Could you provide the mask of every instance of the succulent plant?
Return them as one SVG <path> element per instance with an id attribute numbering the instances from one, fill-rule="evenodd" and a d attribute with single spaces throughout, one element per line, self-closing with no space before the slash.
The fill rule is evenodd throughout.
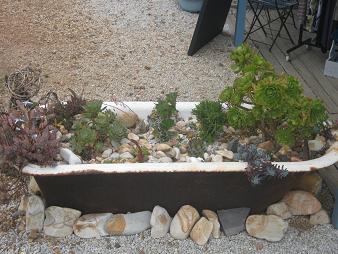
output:
<path id="1" fill-rule="evenodd" d="M 199 125 L 199 135 L 202 139 L 208 143 L 212 143 L 223 130 L 223 128 L 226 122 L 226 116 L 222 109 L 222 103 L 215 101 L 205 100 L 200 102 L 192 112 L 197 118 Z"/>
<path id="2" fill-rule="evenodd" d="M 324 105 L 319 100 L 307 98 L 303 94 L 303 89 L 298 80 L 291 76 L 277 74 L 271 65 L 266 60 L 251 49 L 246 45 L 242 45 L 232 52 L 231 59 L 235 62 L 234 70 L 241 75 L 234 82 L 233 87 L 226 87 L 222 92 L 220 96 L 220 100 L 229 106 L 226 115 L 227 121 L 229 125 L 237 129 L 244 130 L 260 130 L 267 139 L 272 140 L 277 144 L 291 146 L 312 137 L 316 132 L 315 130 L 323 127 L 323 122 L 327 120 L 327 116 Z"/>
<path id="3" fill-rule="evenodd" d="M 56 137 L 57 129 L 48 123 L 45 109 L 38 107 L 27 109 L 22 102 L 16 101 L 17 109 L 11 109 L 7 114 L 3 114 L 0 119 L 1 122 L 0 127 L 0 152 L 4 155 L 5 159 L 8 163 L 15 163 L 19 161 L 24 164 L 29 163 L 36 163 L 42 165 L 47 165 L 52 164 L 58 152 L 60 144 Z"/>
<path id="4" fill-rule="evenodd" d="M 206 143 L 202 139 L 198 137 L 193 137 L 195 138 L 190 139 L 188 143 L 188 153 L 190 156 L 203 158 L 204 154 L 206 151 Z"/>
<path id="5" fill-rule="evenodd" d="M 50 91 L 45 97 L 40 100 L 40 104 L 44 99 L 48 99 L 45 103 L 47 107 L 49 115 L 49 120 L 53 123 L 62 124 L 69 131 L 73 125 L 74 117 L 84 111 L 84 105 L 86 104 L 86 100 L 81 95 L 77 95 L 72 89 L 69 89 L 71 94 L 70 99 L 64 102 L 60 101 L 56 93 Z"/>
<path id="6" fill-rule="evenodd" d="M 162 142 L 168 141 L 169 139 L 173 137 L 174 132 L 170 130 L 175 124 L 177 117 L 176 103 L 177 93 L 170 93 L 166 95 L 164 99 L 159 99 L 155 107 L 150 116 L 149 121 L 151 126 L 154 130 L 153 132 L 154 136 Z"/>
<path id="7" fill-rule="evenodd" d="M 94 155 L 102 152 L 104 145 L 105 141 L 119 141 L 123 138 L 127 136 L 127 130 L 125 126 L 117 120 L 116 115 L 113 111 L 107 110 L 104 108 L 102 108 L 102 101 L 92 101 L 87 103 L 84 107 L 83 118 L 80 119 L 74 122 L 74 135 L 71 139 L 71 144 L 74 151 L 80 155 L 85 159 L 90 159 Z"/>
<path id="8" fill-rule="evenodd" d="M 270 178 L 283 178 L 288 175 L 288 171 L 282 166 L 275 165 L 271 163 L 271 156 L 262 149 L 256 147 L 258 146 L 250 144 L 252 145 L 239 145 L 238 150 L 237 159 L 249 163 L 246 169 L 246 173 L 248 178 L 252 185 L 258 185 L 262 183 L 265 179 Z"/>

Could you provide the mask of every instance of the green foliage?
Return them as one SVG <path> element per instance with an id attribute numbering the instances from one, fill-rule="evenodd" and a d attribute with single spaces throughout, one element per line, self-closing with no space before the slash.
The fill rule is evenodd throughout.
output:
<path id="1" fill-rule="evenodd" d="M 208 143 L 212 143 L 223 130 L 223 126 L 224 126 L 226 122 L 226 118 L 225 114 L 222 109 L 222 103 L 215 101 L 205 100 L 200 102 L 192 112 L 196 116 L 199 123 L 199 135 L 202 139 Z"/>
<path id="2" fill-rule="evenodd" d="M 159 99 L 150 117 L 151 127 L 154 128 L 153 135 L 162 142 L 168 141 L 173 135 L 173 132 L 169 130 L 175 125 L 177 116 L 176 103 L 177 94 L 175 91 L 174 93 L 170 93 L 165 96 L 165 99 Z"/>
<path id="3" fill-rule="evenodd" d="M 235 63 L 233 67 L 235 71 L 240 75 L 235 81 L 232 87 L 226 87 L 220 95 L 221 102 L 225 102 L 229 108 L 226 114 L 228 124 L 237 129 L 247 130 L 252 129 L 260 130 L 266 137 L 282 145 L 287 145 L 291 146 L 297 142 L 310 138 L 314 133 L 314 129 L 322 128 L 322 124 L 327 118 L 325 108 L 319 100 L 307 98 L 303 94 L 303 89 L 298 80 L 291 76 L 277 74 L 269 63 L 246 45 L 242 45 L 232 52 L 231 58 Z M 246 104 L 250 105 L 247 107 L 243 106 Z"/>
<path id="4" fill-rule="evenodd" d="M 188 153 L 190 156 L 203 158 L 204 154 L 206 151 L 206 144 L 202 139 L 198 137 L 193 137 L 195 138 L 190 139 L 188 145 Z"/>
<path id="5" fill-rule="evenodd" d="M 74 135 L 71 139 L 71 144 L 74 151 L 85 159 L 89 159 L 93 156 L 91 155 L 102 152 L 104 145 L 105 141 L 119 141 L 123 138 L 127 136 L 127 130 L 116 118 L 116 114 L 113 112 L 102 107 L 102 101 L 92 101 L 87 103 L 84 107 L 83 118 L 82 118 L 74 122 Z"/>

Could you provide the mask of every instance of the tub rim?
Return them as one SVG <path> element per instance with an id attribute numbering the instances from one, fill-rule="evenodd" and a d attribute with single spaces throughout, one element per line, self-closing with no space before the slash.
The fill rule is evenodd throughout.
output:
<path id="1" fill-rule="evenodd" d="M 87 164 L 64 165 L 50 166 L 42 166 L 31 164 L 24 167 L 22 171 L 24 174 L 40 176 L 59 175 L 75 175 L 101 173 L 107 174 L 114 173 L 142 173 L 191 172 L 217 172 L 221 173 L 232 172 L 244 172 L 247 166 L 246 162 L 176 162 L 172 163 L 121 163 Z M 327 154 L 315 159 L 297 162 L 272 162 L 274 165 L 283 166 L 290 172 L 304 172 L 311 171 L 330 166 L 338 162 L 338 140 L 327 150 Z M 103 102 L 102 106 L 112 110 L 119 114 L 126 111 L 131 110 L 137 114 L 141 118 L 145 119 L 151 112 L 156 102 L 150 101 L 125 101 L 123 102 Z M 176 107 L 180 116 L 186 120 L 191 114 L 192 109 L 200 102 L 177 102 Z M 226 109 L 226 104 L 222 106 Z"/>

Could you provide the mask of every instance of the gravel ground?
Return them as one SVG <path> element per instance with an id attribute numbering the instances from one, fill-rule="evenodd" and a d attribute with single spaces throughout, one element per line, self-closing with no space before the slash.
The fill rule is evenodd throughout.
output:
<path id="1" fill-rule="evenodd" d="M 197 18 L 197 14 L 191 14 L 180 11 L 176 0 L 61 0 L 57 1 L 47 0 L 0 0 L 0 77 L 23 66 L 30 65 L 41 68 L 45 76 L 45 83 L 39 96 L 50 90 L 56 90 L 63 97 L 68 94 L 67 87 L 79 92 L 83 90 L 86 97 L 109 100 L 115 94 L 120 100 L 154 100 L 163 93 L 174 90 L 178 91 L 180 100 L 200 100 L 204 98 L 215 98 L 226 84 L 230 84 L 234 76 L 229 67 L 231 63 L 228 57 L 227 36 L 218 36 L 213 43 L 200 50 L 193 58 L 186 55 Z M 41 236 L 34 240 L 30 239 L 22 230 L 22 224 L 19 219 L 11 221 L 19 201 L 15 199 L 8 205 L 0 204 L 1 225 L 0 236 L 0 253 L 186 253 L 338 253 L 338 231 L 327 225 L 313 227 L 309 225 L 306 218 L 300 217 L 291 220 L 289 229 L 284 239 L 277 243 L 270 243 L 250 237 L 245 233 L 230 237 L 223 236 L 219 239 L 213 239 L 204 247 L 197 246 L 191 240 L 177 241 L 168 236 L 158 240 L 151 239 L 149 231 L 133 236 L 83 240 L 75 236 L 68 237 L 64 239 L 54 239 Z M 326 200 L 325 208 L 332 209 L 332 197 L 326 193 L 320 195 Z M 1 85 L 0 90 L 0 102 L 7 102 L 8 95 Z"/>
<path id="2" fill-rule="evenodd" d="M 181 11 L 176 0 L 61 0 L 57 1 L 49 0 L 1 0 L 0 13 L 1 20 L 0 35 L 0 77 L 28 64 L 41 68 L 46 77 L 46 82 L 40 94 L 52 89 L 58 91 L 63 98 L 67 93 L 67 87 L 79 92 L 83 90 L 86 97 L 109 100 L 115 94 L 120 100 L 154 100 L 163 93 L 175 90 L 179 91 L 179 99 L 184 101 L 208 98 L 216 98 L 224 86 L 232 82 L 234 75 L 229 67 L 231 63 L 228 57 L 228 49 L 225 36 L 218 36 L 212 44 L 204 48 L 193 57 L 186 56 L 198 15 Z"/>

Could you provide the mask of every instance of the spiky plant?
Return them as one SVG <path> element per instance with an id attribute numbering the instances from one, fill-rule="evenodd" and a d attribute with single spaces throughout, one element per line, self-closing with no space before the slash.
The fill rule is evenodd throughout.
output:
<path id="1" fill-rule="evenodd" d="M 193 138 L 189 140 L 188 145 L 188 153 L 190 156 L 203 158 L 204 154 L 206 151 L 206 143 L 201 138 L 197 137 L 193 137 Z"/>

